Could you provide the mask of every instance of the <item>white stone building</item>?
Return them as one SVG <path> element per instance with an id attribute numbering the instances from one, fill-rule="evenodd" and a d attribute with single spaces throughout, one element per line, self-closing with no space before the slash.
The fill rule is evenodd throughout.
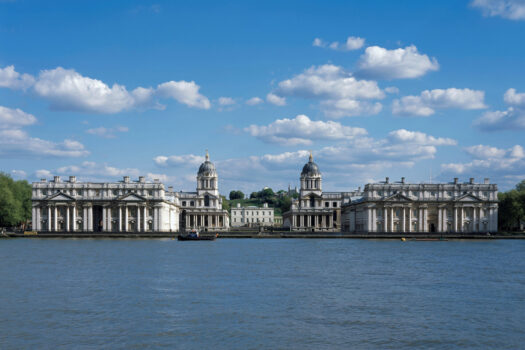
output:
<path id="1" fill-rule="evenodd" d="M 490 184 L 489 179 L 485 179 L 484 183 L 475 183 L 472 177 L 468 183 L 459 183 L 456 177 L 452 183 L 414 184 L 406 183 L 403 177 L 400 182 L 391 183 L 387 177 L 385 182 L 366 184 L 362 197 L 349 203 L 344 203 L 342 211 L 343 224 L 342 231 L 362 233 L 371 232 L 455 232 L 476 233 L 497 232 L 498 226 L 498 209 L 497 184 Z"/>
<path id="2" fill-rule="evenodd" d="M 283 226 L 298 231 L 340 231 L 341 227 L 341 208 L 342 204 L 350 202 L 351 198 L 359 195 L 360 191 L 348 192 L 322 192 L 322 175 L 317 164 L 313 162 L 313 157 L 311 153 L 309 157 L 309 162 L 304 165 L 300 178 L 301 185 L 298 199 L 293 200 L 290 210 L 283 214 Z"/>
<path id="3" fill-rule="evenodd" d="M 124 176 L 123 181 L 102 183 L 77 182 L 75 176 L 70 176 L 68 181 L 62 181 L 58 175 L 51 181 L 42 178 L 40 182 L 34 182 L 32 186 L 32 228 L 37 231 L 58 232 L 163 232 L 177 231 L 179 218 L 177 204 L 166 200 L 164 185 L 157 180 L 153 182 L 146 182 L 144 177 L 139 177 L 139 181 L 130 181 L 129 176 Z"/>
<path id="4" fill-rule="evenodd" d="M 267 203 L 264 203 L 262 207 L 253 206 L 241 207 L 240 203 L 238 203 L 236 208 L 231 208 L 231 227 L 240 227 L 244 226 L 249 227 L 268 226 L 272 226 L 275 224 L 274 215 L 274 208 L 269 208 Z"/>
<path id="5" fill-rule="evenodd" d="M 222 198 L 219 193 L 218 186 L 218 176 L 214 164 L 210 161 L 208 152 L 206 152 L 206 157 L 205 162 L 200 165 L 197 176 L 197 188 L 196 192 L 176 192 L 172 194 L 180 208 L 180 227 L 181 231 L 187 231 L 193 229 L 204 231 L 221 231 L 228 230 L 230 225 L 228 212 L 222 208 Z"/>

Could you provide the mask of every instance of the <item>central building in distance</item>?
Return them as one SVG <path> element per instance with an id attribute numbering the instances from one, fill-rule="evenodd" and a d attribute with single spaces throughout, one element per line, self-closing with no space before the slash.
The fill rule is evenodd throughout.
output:
<path id="1" fill-rule="evenodd" d="M 176 203 L 178 203 L 180 211 L 179 224 L 179 231 L 185 231 L 193 229 L 206 231 L 207 230 L 225 230 L 229 229 L 229 216 L 227 210 L 222 209 L 222 199 L 219 193 L 218 186 L 218 176 L 215 166 L 210 160 L 207 150 L 205 160 L 199 167 L 197 177 L 197 187 L 196 192 L 177 192 L 173 193 Z"/>
<path id="2" fill-rule="evenodd" d="M 350 202 L 352 197 L 360 196 L 360 191 L 346 192 L 323 192 L 322 187 L 322 175 L 317 164 L 313 160 L 313 156 L 310 152 L 309 161 L 303 167 L 300 177 L 300 187 L 299 198 L 292 201 L 290 210 L 283 214 L 283 226 L 295 231 L 340 231 L 341 227 L 341 208 L 342 204 Z"/>

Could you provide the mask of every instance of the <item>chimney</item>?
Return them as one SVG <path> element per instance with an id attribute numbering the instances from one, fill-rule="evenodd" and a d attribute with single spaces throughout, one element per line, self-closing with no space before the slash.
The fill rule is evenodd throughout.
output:
<path id="1" fill-rule="evenodd" d="M 389 182 L 389 177 L 386 177 L 385 183 L 388 184 Z"/>
<path id="2" fill-rule="evenodd" d="M 56 183 L 60 182 L 60 176 L 54 176 L 54 182 Z"/>
<path id="3" fill-rule="evenodd" d="M 130 179 L 130 177 L 128 176 L 124 176 L 123 179 L 124 183 L 129 183 Z"/>
<path id="4" fill-rule="evenodd" d="M 76 176 L 69 176 L 69 182 L 71 183 L 75 183 L 76 181 Z"/>
<path id="5" fill-rule="evenodd" d="M 169 192 L 173 192 L 173 186 L 169 186 L 168 189 Z"/>
<path id="6" fill-rule="evenodd" d="M 490 184 L 490 179 L 489 178 L 485 178 L 484 180 L 484 184 Z"/>
<path id="7" fill-rule="evenodd" d="M 240 208 L 241 206 L 241 204 L 239 203 L 237 203 L 237 208 Z"/>
<path id="8" fill-rule="evenodd" d="M 45 178 L 41 178 L 40 182 L 47 182 L 47 179 Z"/>
<path id="9" fill-rule="evenodd" d="M 155 183 L 159 183 L 160 182 L 159 179 L 154 179 L 154 180 Z"/>
<path id="10" fill-rule="evenodd" d="M 268 203 L 264 203 L 263 206 L 264 208 L 268 208 Z"/>
<path id="11" fill-rule="evenodd" d="M 458 179 L 456 176 L 454 179 L 454 184 L 458 184 Z"/>
<path id="12" fill-rule="evenodd" d="M 404 184 L 405 184 L 405 177 L 401 177 L 401 183 Z"/>
<path id="13" fill-rule="evenodd" d="M 474 178 L 470 178 L 469 180 L 469 184 L 474 184 Z"/>
<path id="14" fill-rule="evenodd" d="M 139 176 L 139 182 L 141 183 L 145 183 L 145 177 L 143 176 Z"/>

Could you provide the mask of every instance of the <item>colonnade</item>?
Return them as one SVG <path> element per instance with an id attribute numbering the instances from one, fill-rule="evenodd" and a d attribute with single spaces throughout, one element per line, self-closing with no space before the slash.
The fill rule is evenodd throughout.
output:
<path id="1" fill-rule="evenodd" d="M 225 228 L 225 221 L 224 214 L 193 214 L 189 213 L 191 214 L 186 214 L 185 223 L 185 229 L 197 229 L 206 227 L 211 228 Z M 206 217 L 207 219 L 207 225 L 206 222 Z"/>
<path id="2" fill-rule="evenodd" d="M 292 215 L 292 227 L 295 229 L 312 229 L 310 228 L 319 229 L 331 229 L 335 228 L 333 214 L 331 211 L 323 214 L 314 213 L 296 214 Z"/>

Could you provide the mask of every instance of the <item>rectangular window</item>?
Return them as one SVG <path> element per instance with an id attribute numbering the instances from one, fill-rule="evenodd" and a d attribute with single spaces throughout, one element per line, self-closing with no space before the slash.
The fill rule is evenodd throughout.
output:
<path id="1" fill-rule="evenodd" d="M 333 202 L 333 207 L 337 207 L 337 202 Z"/>
<path id="2" fill-rule="evenodd" d="M 329 202 L 325 202 L 325 207 L 329 208 L 327 207 L 329 207 Z"/>

